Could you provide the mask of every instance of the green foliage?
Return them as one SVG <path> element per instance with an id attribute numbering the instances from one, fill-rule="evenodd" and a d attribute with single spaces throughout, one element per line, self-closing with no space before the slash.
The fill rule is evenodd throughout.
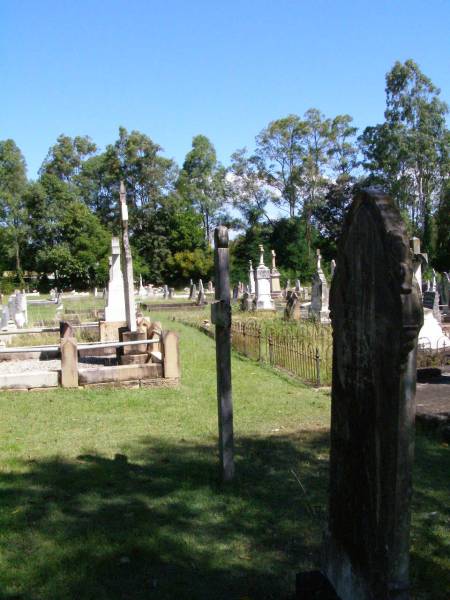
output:
<path id="1" fill-rule="evenodd" d="M 20 284 L 23 285 L 23 275 L 22 260 L 25 246 L 28 236 L 28 211 L 23 199 L 23 195 L 27 185 L 26 174 L 26 164 L 21 152 L 13 140 L 0 141 L 0 225 L 3 229 L 2 239 L 4 252 L 14 266 Z"/>
<path id="2" fill-rule="evenodd" d="M 57 238 L 58 242 L 51 246 L 45 244 L 37 251 L 36 262 L 37 271 L 55 274 L 55 283 L 59 289 L 67 289 L 71 288 L 84 289 L 98 285 L 105 285 L 108 273 L 108 255 L 110 243 L 110 237 L 95 215 L 93 215 L 85 205 L 79 202 L 74 202 L 66 208 L 57 228 Z M 95 239 L 95 244 L 91 243 Z"/>
<path id="3" fill-rule="evenodd" d="M 257 265 L 260 253 L 258 245 L 263 244 L 265 251 L 265 261 L 268 266 L 271 260 L 270 250 L 275 250 L 277 266 L 282 276 L 282 284 L 288 279 L 294 280 L 298 278 L 309 279 L 314 271 L 315 260 L 313 251 L 308 249 L 306 238 L 307 227 L 304 219 L 297 217 L 277 220 L 270 224 L 257 224 L 247 229 L 245 233 L 231 242 L 231 274 L 233 283 L 237 283 L 237 281 L 248 282 L 249 260 L 252 260 L 254 269 Z M 316 232 L 312 227 L 312 243 L 316 244 Z"/>
<path id="4" fill-rule="evenodd" d="M 190 278 L 195 279 L 203 278 L 204 279 L 213 277 L 213 254 L 211 249 L 205 250 L 201 248 L 197 248 L 194 250 L 186 250 L 177 252 L 169 257 L 167 261 L 167 265 L 170 272 L 170 280 L 175 283 L 180 284 L 185 284 Z"/>
<path id="5" fill-rule="evenodd" d="M 364 166 L 370 172 L 368 183 L 376 183 L 385 186 L 395 199 L 403 214 L 407 214 L 414 233 L 423 239 L 423 250 L 433 254 L 433 217 L 450 171 L 449 142 L 449 133 L 446 127 L 445 116 L 448 111 L 447 105 L 439 99 L 439 91 L 427 76 L 422 73 L 414 61 L 408 60 L 404 63 L 397 62 L 386 77 L 386 100 L 385 123 L 366 128 L 360 139 L 362 149 L 365 156 Z"/>
<path id="6" fill-rule="evenodd" d="M 226 178 L 226 170 L 218 163 L 214 147 L 208 138 L 202 135 L 198 135 L 193 138 L 191 151 L 187 154 L 177 182 L 177 188 L 182 197 L 201 215 L 204 233 L 205 242 L 210 244 L 214 226 L 219 222 L 219 218 L 225 207 L 227 193 Z"/>

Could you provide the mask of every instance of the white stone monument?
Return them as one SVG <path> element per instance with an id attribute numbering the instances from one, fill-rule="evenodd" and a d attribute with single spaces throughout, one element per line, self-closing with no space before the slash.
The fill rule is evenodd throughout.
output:
<path id="1" fill-rule="evenodd" d="M 282 293 L 280 285 L 280 273 L 277 268 L 276 263 L 276 255 L 275 250 L 271 250 L 272 260 L 272 265 L 270 274 L 271 276 L 271 294 L 272 298 L 277 298 L 281 297 Z"/>
<path id="2" fill-rule="evenodd" d="M 321 322 L 329 322 L 329 291 L 327 282 L 321 266 L 321 262 L 322 258 L 319 250 L 317 250 L 317 268 L 312 280 L 311 301 L 308 314 Z"/>
<path id="3" fill-rule="evenodd" d="M 255 293 L 255 283 L 254 270 L 252 265 L 252 261 L 250 259 L 249 264 L 249 293 L 252 295 L 256 294 Z"/>
<path id="4" fill-rule="evenodd" d="M 120 253 L 120 239 L 114 236 L 111 243 L 112 247 L 112 255 L 110 258 L 110 267 L 109 280 L 107 292 L 107 304 L 105 308 L 105 321 L 110 322 L 122 322 L 126 321 L 126 315 L 124 297 L 124 282 L 121 268 Z"/>
<path id="5" fill-rule="evenodd" d="M 262 245 L 260 245 L 260 261 L 259 265 L 255 271 L 256 303 L 256 310 L 274 310 L 275 308 L 271 295 L 271 276 L 270 269 L 264 265 L 264 249 Z"/>
<path id="6" fill-rule="evenodd" d="M 14 320 L 17 328 L 21 329 L 28 323 L 27 308 L 27 303 L 26 294 L 17 290 L 15 294 L 15 307 Z"/>

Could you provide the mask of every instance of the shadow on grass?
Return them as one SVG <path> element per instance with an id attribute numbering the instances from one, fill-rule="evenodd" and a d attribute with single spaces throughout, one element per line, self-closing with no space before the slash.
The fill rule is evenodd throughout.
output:
<path id="1" fill-rule="evenodd" d="M 3 473 L 0 477 L 2 510 L 2 552 L 0 579 L 5 599 L 109 599 L 239 599 L 288 598 L 293 591 L 295 572 L 300 568 L 310 568 L 317 562 L 326 501 L 328 434 L 306 432 L 296 436 L 240 439 L 236 451 L 236 480 L 224 488 L 218 484 L 215 442 L 204 446 L 182 441 L 172 444 L 157 439 L 146 439 L 111 459 L 88 452 L 72 462 L 57 459 L 45 462 L 29 461 L 22 472 Z M 306 491 L 307 498 L 290 470 L 295 471 Z"/>
<path id="2" fill-rule="evenodd" d="M 239 439 L 236 451 L 236 480 L 230 485 L 221 488 L 217 480 L 217 460 L 215 443 L 200 445 L 182 440 L 171 444 L 159 439 L 144 439 L 111 458 L 88 452 L 71 462 L 60 459 L 17 465 L 17 471 L 0 474 L 1 508 L 0 598 L 7 600 L 120 600 L 169 599 L 209 600 L 280 599 L 292 597 L 295 572 L 318 567 L 321 533 L 325 522 L 328 470 L 328 434 L 321 432 L 302 432 L 297 435 Z M 448 587 L 448 540 L 443 531 L 448 514 L 447 496 L 448 490 L 449 450 L 432 439 L 419 435 L 416 455 L 412 558 L 412 568 L 416 599 L 445 600 Z M 295 471 L 306 491 L 307 497 L 291 471 Z"/>

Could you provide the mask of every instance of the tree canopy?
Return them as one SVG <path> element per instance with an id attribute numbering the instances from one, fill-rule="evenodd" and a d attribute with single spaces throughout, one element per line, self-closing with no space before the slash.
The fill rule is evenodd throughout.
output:
<path id="1" fill-rule="evenodd" d="M 435 269 L 450 271 L 450 135 L 446 120 L 448 109 L 438 89 L 413 60 L 395 63 L 386 76 L 386 105 L 383 122 L 367 126 L 359 136 L 350 114 L 327 116 L 313 107 L 300 116 L 292 114 L 271 121 L 256 136 L 253 151 L 242 148 L 232 154 L 228 165 L 220 164 L 212 141 L 204 135 L 195 135 L 181 167 L 165 155 L 162 147 L 145 133 L 119 127 L 117 139 L 101 150 L 88 135 L 69 136 L 62 133 L 48 151 L 36 180 L 27 180 L 25 159 L 13 139 L 0 140 L 0 269 L 14 273 L 16 284 L 24 285 L 25 273 L 35 273 L 43 286 L 51 273 L 60 288 L 86 288 L 106 284 L 111 235 L 120 232 L 118 197 L 120 179 L 125 182 L 130 216 L 130 234 L 136 274 L 153 283 L 186 284 L 187 279 L 212 276 L 211 234 L 218 223 L 227 224 L 235 230 L 232 246 L 232 280 L 247 280 L 249 259 L 257 260 L 259 243 L 275 251 L 283 278 L 309 277 L 314 267 L 314 249 L 319 246 L 326 261 L 334 257 L 343 217 L 356 186 L 380 185 L 394 197 L 410 233 L 418 236 Z"/>

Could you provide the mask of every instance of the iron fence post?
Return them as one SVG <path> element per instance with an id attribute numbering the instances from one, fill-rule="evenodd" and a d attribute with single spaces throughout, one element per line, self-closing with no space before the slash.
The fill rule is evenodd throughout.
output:
<path id="1" fill-rule="evenodd" d="M 318 348 L 316 348 L 315 358 L 316 364 L 316 386 L 320 388 L 321 383 L 320 364 L 320 353 Z"/>

